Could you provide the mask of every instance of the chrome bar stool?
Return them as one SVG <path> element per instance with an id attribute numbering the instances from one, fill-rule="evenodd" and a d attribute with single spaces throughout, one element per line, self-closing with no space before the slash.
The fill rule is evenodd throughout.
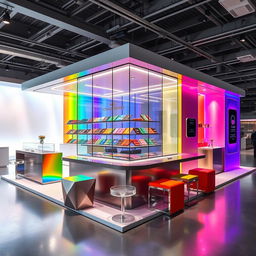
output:
<path id="1" fill-rule="evenodd" d="M 110 194 L 113 196 L 122 198 L 121 199 L 121 214 L 114 215 L 112 218 L 113 221 L 120 223 L 127 223 L 132 221 L 135 219 L 134 216 L 133 216 L 129 214 L 125 214 L 125 199 L 128 197 L 134 196 L 136 193 L 136 187 L 129 185 L 119 185 L 117 186 L 112 186 L 110 189 Z"/>

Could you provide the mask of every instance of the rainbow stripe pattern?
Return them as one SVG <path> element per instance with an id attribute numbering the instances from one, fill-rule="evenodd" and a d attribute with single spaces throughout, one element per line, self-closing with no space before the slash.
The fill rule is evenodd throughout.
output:
<path id="1" fill-rule="evenodd" d="M 68 180 L 73 182 L 77 182 L 82 181 L 95 179 L 95 178 L 83 175 L 78 175 L 74 176 L 66 177 L 63 179 Z"/>
<path id="2" fill-rule="evenodd" d="M 46 183 L 60 181 L 62 178 L 62 153 L 54 153 L 52 154 L 47 154 L 43 155 L 42 172 L 42 183 Z"/>

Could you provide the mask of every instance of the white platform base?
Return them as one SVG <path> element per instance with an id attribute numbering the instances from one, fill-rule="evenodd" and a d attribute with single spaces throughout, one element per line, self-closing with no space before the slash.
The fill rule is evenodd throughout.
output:
<path id="1" fill-rule="evenodd" d="M 120 210 L 105 205 L 99 202 L 95 202 L 94 207 L 83 210 L 78 211 L 68 208 L 73 211 L 91 219 L 107 226 L 120 232 L 124 232 L 148 221 L 162 214 L 162 213 L 156 210 L 150 210 L 145 206 L 131 210 L 126 211 L 135 217 L 135 220 L 129 223 L 122 224 L 112 221 L 112 215 L 120 214 Z M 26 179 L 16 179 L 14 170 L 12 170 L 10 175 L 5 175 L 1 178 L 6 181 L 24 189 L 44 198 L 53 202 L 63 207 L 67 208 L 64 204 L 62 193 L 61 182 L 57 183 L 42 185 Z M 243 167 L 227 172 L 223 172 L 216 175 L 216 189 L 217 189 L 229 183 L 238 179 L 255 171 L 255 168 L 247 167 Z M 192 198 L 196 194 L 192 192 L 193 193 Z"/>
<path id="2" fill-rule="evenodd" d="M 216 175 L 216 188 L 219 188 L 225 185 L 251 173 L 255 171 L 256 169 L 253 167 L 242 167 L 228 171 L 223 172 Z"/>
<path id="3" fill-rule="evenodd" d="M 79 211 L 66 207 L 63 200 L 61 182 L 51 184 L 47 184 L 43 185 L 37 183 L 23 178 L 17 179 L 10 175 L 3 175 L 2 179 L 22 188 L 51 201 L 63 207 L 67 208 L 93 220 L 105 225 L 116 230 L 120 232 L 124 232 L 139 225 L 148 221 L 162 214 L 158 211 L 154 210 L 150 210 L 145 206 L 139 207 L 135 209 L 131 210 L 127 210 L 127 214 L 128 213 L 134 216 L 134 221 L 127 223 L 117 223 L 112 220 L 112 216 L 122 213 L 118 209 L 110 207 L 99 202 L 94 202 L 94 207 Z"/>

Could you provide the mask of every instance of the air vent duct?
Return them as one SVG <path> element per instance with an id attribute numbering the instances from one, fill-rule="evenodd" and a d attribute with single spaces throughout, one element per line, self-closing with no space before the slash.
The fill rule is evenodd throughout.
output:
<path id="1" fill-rule="evenodd" d="M 253 48 L 253 50 L 250 50 L 242 51 L 236 55 L 236 57 L 239 61 L 244 63 L 254 61 L 256 60 L 256 52 Z"/>
<path id="2" fill-rule="evenodd" d="M 251 2 L 248 0 L 219 0 L 219 3 L 235 18 L 239 17 L 255 12 L 255 9 Z"/>

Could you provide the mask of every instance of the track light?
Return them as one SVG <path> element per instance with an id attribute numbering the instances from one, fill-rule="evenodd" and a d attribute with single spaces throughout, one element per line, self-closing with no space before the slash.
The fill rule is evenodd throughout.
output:
<path id="1" fill-rule="evenodd" d="M 8 11 L 7 9 L 4 13 L 3 17 L 2 18 L 2 22 L 6 24 L 10 24 L 11 23 L 11 19 Z"/>
<path id="2" fill-rule="evenodd" d="M 240 35 L 239 40 L 240 42 L 245 43 L 246 41 L 245 37 L 242 35 Z"/>
<path id="3" fill-rule="evenodd" d="M 6 65 L 5 67 L 5 71 L 9 71 L 9 65 Z"/>

